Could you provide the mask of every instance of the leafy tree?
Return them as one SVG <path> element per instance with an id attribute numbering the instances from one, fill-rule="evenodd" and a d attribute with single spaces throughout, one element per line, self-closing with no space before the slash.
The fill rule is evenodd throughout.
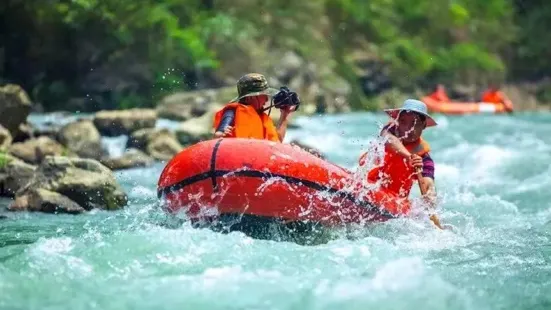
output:
<path id="1" fill-rule="evenodd" d="M 153 106 L 160 96 L 175 90 L 190 90 L 224 85 L 247 71 L 265 71 L 278 65 L 280 52 L 290 50 L 320 67 L 328 68 L 320 76 L 327 83 L 331 83 L 332 74 L 337 74 L 351 85 L 350 105 L 356 109 L 377 109 L 376 100 L 370 100 L 386 87 L 409 90 L 435 83 L 460 84 L 482 84 L 491 79 L 538 80 L 549 76 L 551 65 L 548 29 L 551 25 L 551 3 L 541 0 L 315 0 L 307 1 L 273 0 L 268 1 L 254 0 L 217 1 L 213 0 L 144 0 L 139 2 L 127 0 L 3 0 L 0 12 L 0 81 L 19 83 L 48 109 L 96 110 L 102 108 L 126 108 L 136 106 Z M 384 86 L 367 90 L 364 81 L 374 73 L 384 76 Z"/>

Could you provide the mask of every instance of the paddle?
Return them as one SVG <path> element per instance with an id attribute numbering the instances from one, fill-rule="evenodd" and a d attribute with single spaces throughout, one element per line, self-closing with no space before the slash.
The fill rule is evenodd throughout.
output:
<path id="1" fill-rule="evenodd" d="M 423 185 L 425 184 L 422 184 L 424 181 L 422 174 L 421 169 L 418 169 L 417 172 L 417 176 L 419 188 L 422 196 L 425 196 L 426 194 L 426 189 L 425 191 L 426 186 Z M 429 217 L 429 218 L 434 224 L 437 227 L 442 230 L 444 230 L 444 229 L 441 224 L 439 218 L 435 215 L 437 214 L 434 214 Z"/>

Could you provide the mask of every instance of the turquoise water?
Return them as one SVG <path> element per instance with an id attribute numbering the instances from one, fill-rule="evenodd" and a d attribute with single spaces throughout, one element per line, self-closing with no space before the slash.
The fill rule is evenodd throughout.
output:
<path id="1" fill-rule="evenodd" d="M 338 234 L 321 245 L 305 246 L 294 243 L 251 239 L 240 233 L 220 234 L 207 230 L 192 229 L 185 224 L 175 229 L 157 225 L 155 185 L 163 165 L 116 173 L 131 199 L 129 207 L 119 212 L 96 211 L 79 216 L 0 213 L 9 217 L 0 221 L 0 309 L 550 309 L 551 302 L 551 114 L 521 114 L 513 116 L 436 117 L 441 126 L 427 130 L 426 137 L 431 144 L 436 165 L 436 182 L 439 194 L 442 221 L 456 226 L 454 231 L 437 231 L 423 218 L 396 220 L 353 233 L 353 238 Z M 355 114 L 297 119 L 302 128 L 290 131 L 286 140 L 297 138 L 322 150 L 331 161 L 353 169 L 362 150 L 385 119 L 384 115 Z M 104 141 L 117 154 L 116 147 L 125 144 L 124 137 Z M 0 206 L 8 202 L 0 199 Z"/>

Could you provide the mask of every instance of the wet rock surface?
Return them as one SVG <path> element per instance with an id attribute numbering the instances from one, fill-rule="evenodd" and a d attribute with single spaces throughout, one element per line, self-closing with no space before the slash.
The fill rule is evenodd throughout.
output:
<path id="1" fill-rule="evenodd" d="M 16 194 L 16 199 L 23 196 L 27 196 L 38 189 L 42 189 L 60 194 L 70 199 L 86 210 L 94 209 L 115 210 L 124 207 L 127 203 L 127 196 L 122 189 L 116 180 L 111 170 L 95 160 L 89 159 L 48 156 L 44 160 L 38 167 L 31 180 L 22 188 Z"/>

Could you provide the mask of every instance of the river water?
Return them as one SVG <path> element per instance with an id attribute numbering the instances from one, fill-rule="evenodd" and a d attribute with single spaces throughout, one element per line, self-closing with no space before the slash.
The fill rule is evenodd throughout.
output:
<path id="1" fill-rule="evenodd" d="M 393 220 L 356 233 L 354 238 L 336 235 L 323 244 L 303 246 L 296 243 L 252 239 L 240 233 L 223 234 L 183 226 L 168 228 L 157 223 L 155 186 L 163 164 L 120 172 L 116 174 L 130 197 L 129 206 L 120 212 L 95 211 L 79 216 L 14 213 L 1 213 L 8 217 L 0 221 L 0 309 L 333 309 L 551 309 L 551 114 L 531 114 L 504 116 L 435 117 L 440 126 L 426 130 L 426 138 L 431 144 L 436 165 L 436 182 L 439 194 L 442 222 L 454 225 L 454 231 L 438 231 L 422 218 Z M 333 162 L 354 170 L 361 151 L 376 132 L 386 116 L 366 113 L 296 119 L 301 128 L 289 131 L 286 141 L 295 138 L 318 147 Z M 125 137 L 104 139 L 112 154 L 121 153 Z M 170 128 L 173 124 L 164 121 L 158 125 Z"/>

